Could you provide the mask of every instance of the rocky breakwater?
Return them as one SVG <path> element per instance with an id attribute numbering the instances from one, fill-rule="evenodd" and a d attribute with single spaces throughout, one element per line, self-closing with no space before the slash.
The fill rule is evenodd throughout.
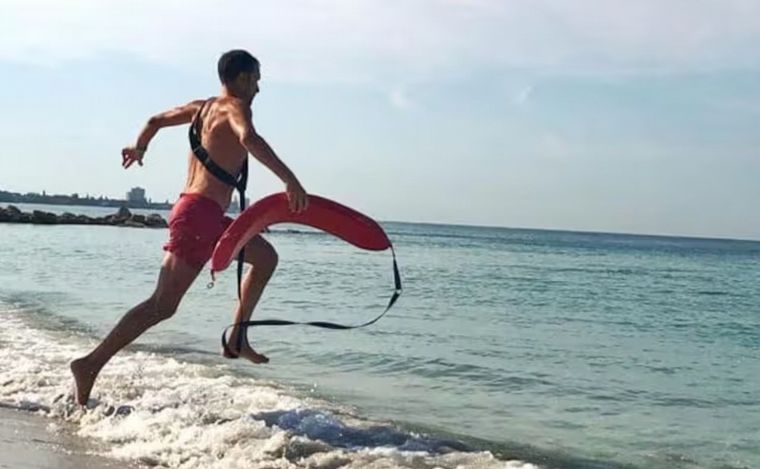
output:
<path id="1" fill-rule="evenodd" d="M 58 214 L 37 210 L 30 212 L 23 212 L 13 205 L 9 205 L 5 208 L 0 207 L 0 223 L 26 223 L 52 225 L 56 224 L 79 225 L 99 225 L 120 226 L 142 228 L 164 228 L 168 226 L 166 220 L 158 214 L 152 214 L 147 216 L 131 213 L 126 207 L 122 207 L 114 214 L 101 217 L 92 217 L 68 213 Z"/>

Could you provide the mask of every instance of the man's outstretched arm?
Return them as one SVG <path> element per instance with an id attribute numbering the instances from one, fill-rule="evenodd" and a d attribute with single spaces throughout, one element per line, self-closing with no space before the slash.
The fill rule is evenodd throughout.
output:
<path id="1" fill-rule="evenodd" d="M 241 144 L 248 152 L 276 175 L 285 183 L 291 211 L 300 212 L 308 207 L 308 196 L 295 175 L 277 155 L 267 142 L 256 132 L 253 126 L 250 109 L 241 103 L 233 106 L 230 115 L 231 128 L 238 137 Z"/>
<path id="2" fill-rule="evenodd" d="M 135 162 L 142 166 L 142 159 L 151 140 L 161 128 L 185 124 L 190 123 L 204 101 L 202 100 L 197 100 L 189 103 L 155 115 L 149 118 L 147 122 L 139 134 L 135 144 L 132 146 L 125 147 L 122 151 L 123 167 L 127 168 Z"/>

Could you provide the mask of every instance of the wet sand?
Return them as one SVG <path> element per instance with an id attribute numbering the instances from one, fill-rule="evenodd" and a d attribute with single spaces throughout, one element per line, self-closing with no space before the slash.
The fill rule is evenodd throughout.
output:
<path id="1" fill-rule="evenodd" d="M 58 422 L 56 430 L 48 430 L 49 425 L 54 422 L 43 417 L 27 412 L 4 408 L 0 408 L 0 469 L 135 469 L 136 466 L 91 454 L 94 450 L 93 445 L 86 440 L 78 437 L 63 425 Z"/>

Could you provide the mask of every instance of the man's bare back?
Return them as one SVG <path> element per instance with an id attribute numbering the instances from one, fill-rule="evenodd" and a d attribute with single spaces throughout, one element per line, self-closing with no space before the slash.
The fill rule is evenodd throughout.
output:
<path id="1" fill-rule="evenodd" d="M 235 132 L 231 120 L 234 113 L 240 114 L 242 104 L 240 99 L 233 97 L 218 97 L 205 101 L 196 102 L 197 126 L 203 147 L 212 155 L 215 163 L 231 175 L 239 174 L 248 154 L 239 137 Z M 200 193 L 216 201 L 221 206 L 226 209 L 229 203 L 233 188 L 224 183 L 209 173 L 191 151 L 188 155 L 188 177 L 183 192 L 192 193 Z"/>

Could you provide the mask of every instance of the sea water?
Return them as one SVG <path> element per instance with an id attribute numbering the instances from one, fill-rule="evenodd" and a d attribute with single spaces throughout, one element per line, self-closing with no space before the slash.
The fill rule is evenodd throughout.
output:
<path id="1" fill-rule="evenodd" d="M 368 328 L 341 332 L 302 327 L 264 327 L 248 331 L 253 345 L 272 360 L 267 366 L 227 360 L 219 355 L 221 330 L 231 322 L 236 298 L 234 268 L 222 273 L 211 290 L 206 269 L 188 293 L 174 317 L 152 329 L 107 364 L 95 386 L 88 411 L 81 411 L 71 400 L 68 361 L 89 351 L 130 307 L 149 296 L 155 283 L 167 230 L 95 226 L 0 225 L 0 403 L 73 422 L 81 435 L 105 442 L 109 456 L 161 467 L 196 468 L 260 467 L 559 468 L 759 468 L 760 459 L 760 242 L 397 223 L 383 223 L 396 248 L 405 288 L 401 299 L 385 318 Z M 253 317 L 360 323 L 380 314 L 393 290 L 390 253 L 362 251 L 328 235 L 294 226 L 276 227 L 267 237 L 280 253 L 280 263 Z M 106 215 L 114 210 L 88 207 L 41 207 L 51 211 Z"/>

